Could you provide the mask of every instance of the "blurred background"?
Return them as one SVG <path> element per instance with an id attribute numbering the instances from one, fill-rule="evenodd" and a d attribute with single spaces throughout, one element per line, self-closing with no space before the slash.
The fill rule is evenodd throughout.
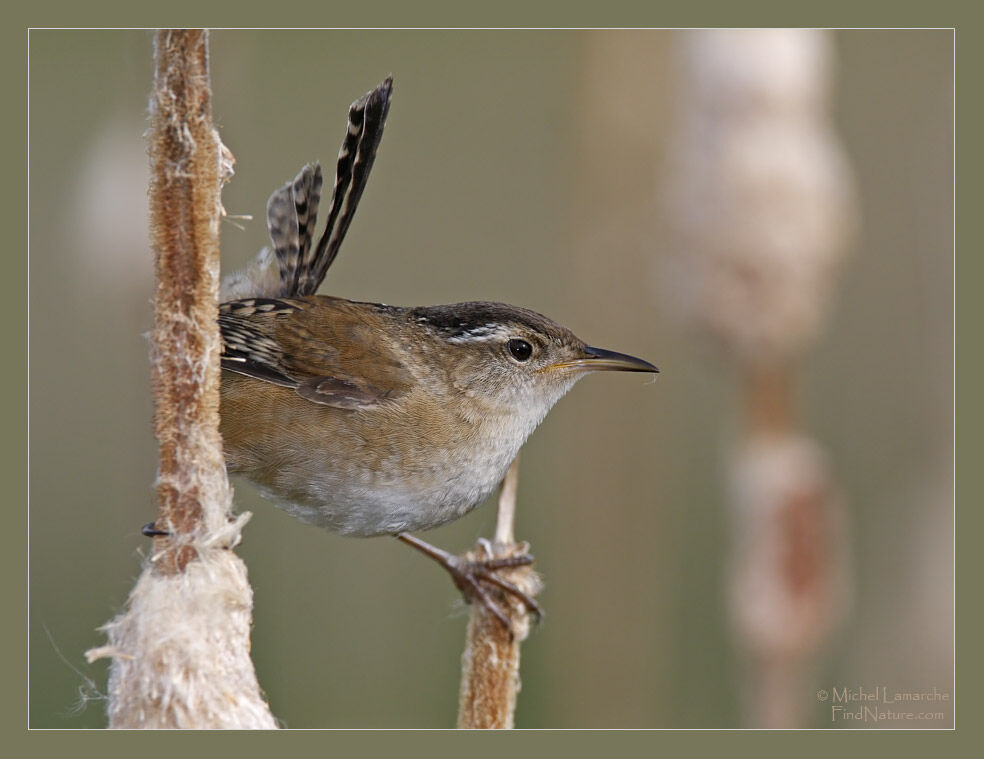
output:
<path id="1" fill-rule="evenodd" d="M 835 211 L 821 289 L 791 301 L 820 303 L 815 329 L 782 357 L 794 428 L 822 452 L 830 497 L 780 551 L 808 557 L 807 586 L 825 588 L 795 651 L 748 629 L 761 616 L 742 594 L 743 561 L 762 555 L 743 527 L 740 448 L 757 404 L 749 399 L 749 366 L 702 323 L 703 303 L 689 296 L 699 276 L 700 231 L 720 223 L 730 205 L 707 200 L 723 164 L 695 165 L 741 109 L 714 87 L 715 71 L 740 71 L 737 58 L 705 66 L 709 32 L 555 31 L 216 32 L 211 35 L 214 112 L 224 141 L 236 157 L 236 175 L 224 191 L 223 268 L 239 268 L 266 243 L 265 199 L 309 160 L 333 166 L 349 103 L 392 72 L 395 94 L 382 147 L 359 212 L 322 291 L 354 299 L 413 305 L 484 299 L 531 307 L 565 324 L 590 343 L 648 358 L 663 370 L 655 382 L 634 376 L 590 376 L 559 404 L 523 449 L 516 536 L 530 541 L 547 586 L 540 597 L 547 616 L 524 645 L 517 727 L 733 727 L 770 725 L 769 687 L 797 703 L 784 726 L 871 727 L 832 719 L 830 695 L 842 690 L 947 693 L 930 717 L 877 727 L 951 727 L 953 716 L 953 291 L 953 38 L 950 30 L 821 32 L 813 98 L 779 114 L 790 124 L 815 123 L 841 173 L 816 190 Z M 104 641 L 97 629 L 121 608 L 150 546 L 138 529 L 155 516 L 147 331 L 151 325 L 152 260 L 147 241 L 146 109 L 153 73 L 151 32 L 37 31 L 30 34 L 30 724 L 36 728 L 103 727 L 106 663 L 85 664 L 84 651 Z M 237 509 L 254 512 L 241 549 L 255 594 L 252 658 L 274 714 L 288 727 L 449 727 L 454 724 L 466 609 L 442 570 L 393 539 L 345 539 L 296 522 L 235 480 Z M 494 504 L 425 536 L 448 550 L 463 550 L 494 531 Z M 779 683 L 762 674 L 762 660 L 778 663 Z M 749 318 L 769 305 L 753 301 Z"/>

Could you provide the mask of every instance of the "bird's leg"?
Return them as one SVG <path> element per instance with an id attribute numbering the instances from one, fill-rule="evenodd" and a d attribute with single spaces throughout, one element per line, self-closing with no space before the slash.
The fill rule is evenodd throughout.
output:
<path id="1" fill-rule="evenodd" d="M 542 609 L 532 596 L 513 583 L 499 576 L 496 570 L 531 565 L 534 561 L 534 557 L 525 552 L 510 557 L 473 559 L 452 554 L 404 532 L 396 535 L 398 539 L 412 546 L 434 560 L 448 571 L 454 583 L 469 603 L 476 599 L 507 628 L 512 629 L 508 616 L 482 586 L 482 582 L 486 582 L 517 598 L 538 622 L 542 615 Z M 491 547 L 487 546 L 486 552 L 491 555 Z"/>

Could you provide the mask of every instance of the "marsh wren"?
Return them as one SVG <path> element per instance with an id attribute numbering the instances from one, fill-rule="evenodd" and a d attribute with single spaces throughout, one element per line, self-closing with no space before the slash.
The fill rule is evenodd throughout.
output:
<path id="1" fill-rule="evenodd" d="M 462 589 L 474 586 L 474 579 L 459 576 L 469 568 L 405 533 L 433 528 L 460 517 L 481 503 L 502 479 L 523 444 L 554 404 L 585 374 L 595 371 L 658 372 L 652 364 L 634 357 L 588 346 L 568 329 L 535 312 L 501 303 L 479 302 L 404 308 L 314 294 L 336 255 L 362 193 L 380 141 L 393 87 L 389 78 L 350 107 L 348 128 L 338 158 L 326 228 L 315 246 L 313 237 L 323 179 L 319 164 L 305 166 L 296 178 L 270 196 L 267 217 L 274 254 L 265 249 L 251 274 L 234 276 L 224 291 L 237 297 L 219 306 L 222 338 L 221 429 L 229 473 L 244 475 L 285 510 L 305 522 L 351 536 L 397 535 L 445 563 Z M 489 580 L 484 566 L 476 572 Z"/>

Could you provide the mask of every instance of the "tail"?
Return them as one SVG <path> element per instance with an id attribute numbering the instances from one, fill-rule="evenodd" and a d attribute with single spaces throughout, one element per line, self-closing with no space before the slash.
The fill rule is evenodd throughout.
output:
<path id="1" fill-rule="evenodd" d="M 370 173 L 382 135 L 392 93 L 392 77 L 387 77 L 382 83 L 350 106 L 347 131 L 338 154 L 335 179 L 325 229 L 315 247 L 313 243 L 322 185 L 321 167 L 318 163 L 305 166 L 294 180 L 273 193 L 269 200 L 267 210 L 268 227 L 276 255 L 280 279 L 279 298 L 311 295 L 315 293 L 336 256 L 353 217 Z"/>

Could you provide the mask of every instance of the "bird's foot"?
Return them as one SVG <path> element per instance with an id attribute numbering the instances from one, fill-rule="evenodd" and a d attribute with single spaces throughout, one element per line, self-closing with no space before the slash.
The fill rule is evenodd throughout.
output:
<path id="1" fill-rule="evenodd" d="M 155 522 L 151 522 L 144 525 L 141 529 L 141 534 L 148 537 L 168 536 L 172 534 L 168 531 L 158 529 Z"/>
<path id="2" fill-rule="evenodd" d="M 495 600 L 485 585 L 490 585 L 499 591 L 499 595 L 511 596 L 519 601 L 538 623 L 544 612 L 531 594 L 515 583 L 500 576 L 499 570 L 528 566 L 534 564 L 534 557 L 525 551 L 529 548 L 525 544 L 518 546 L 518 553 L 506 556 L 494 556 L 492 546 L 485 540 L 480 541 L 478 555 L 468 554 L 461 556 L 454 555 L 406 533 L 400 533 L 396 537 L 430 557 L 447 570 L 455 585 L 461 591 L 468 604 L 476 600 L 508 630 L 513 631 L 509 616 L 500 603 Z"/>

